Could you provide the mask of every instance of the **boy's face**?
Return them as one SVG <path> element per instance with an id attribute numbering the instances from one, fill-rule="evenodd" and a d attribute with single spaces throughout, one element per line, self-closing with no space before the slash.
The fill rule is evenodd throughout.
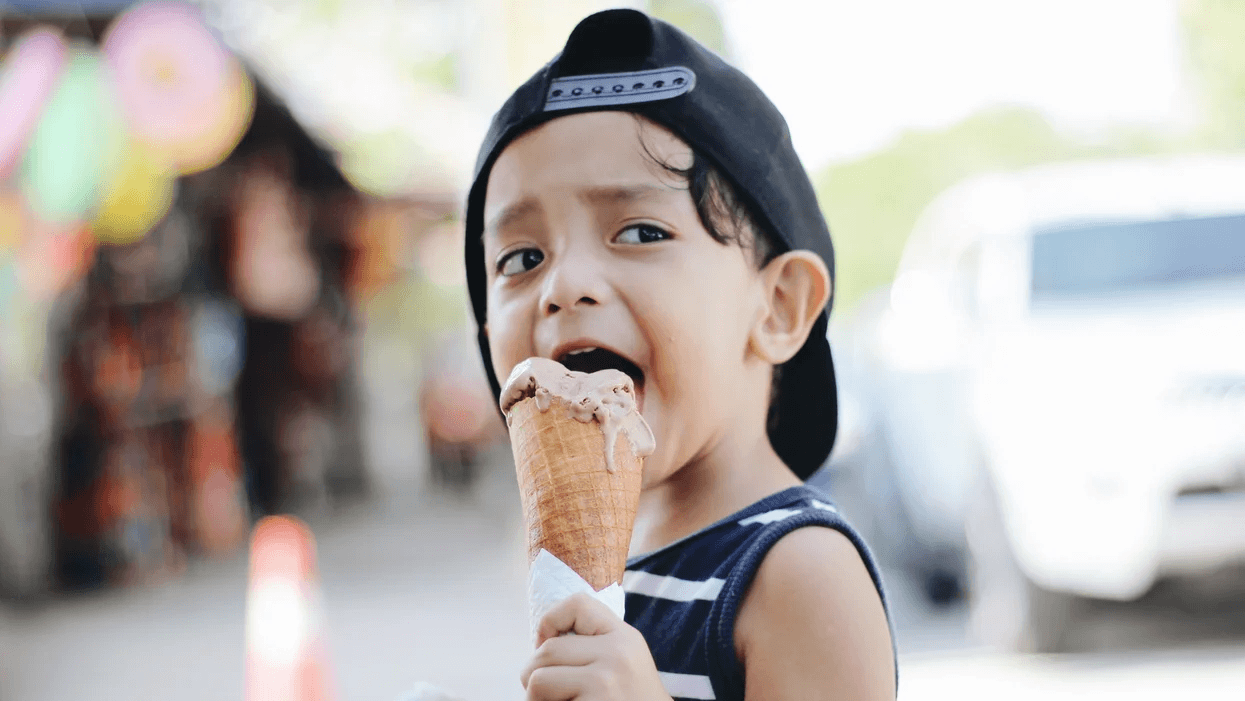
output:
<path id="1" fill-rule="evenodd" d="M 745 387 L 768 387 L 770 368 L 749 353 L 749 331 L 763 312 L 765 296 L 748 251 L 715 241 L 702 225 L 684 180 L 662 168 L 654 159 L 681 168 L 691 164 L 691 149 L 665 129 L 624 112 L 602 111 L 557 118 L 519 137 L 505 149 L 492 168 L 485 201 L 483 238 L 488 285 L 488 328 L 494 372 L 503 381 L 518 362 L 533 356 L 552 358 L 574 370 L 621 369 L 634 377 L 642 413 L 655 434 L 657 449 L 645 466 L 645 487 L 655 486 L 687 462 L 707 456 L 748 421 L 764 423 L 765 406 L 751 407 L 758 392 Z M 570 354 L 591 347 L 609 352 Z"/>

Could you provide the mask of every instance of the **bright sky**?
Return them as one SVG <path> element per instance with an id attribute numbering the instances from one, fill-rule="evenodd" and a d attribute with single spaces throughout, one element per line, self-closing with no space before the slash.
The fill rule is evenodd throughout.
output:
<path id="1" fill-rule="evenodd" d="M 858 156 L 887 144 L 905 129 L 945 127 L 986 106 L 1021 103 L 1040 108 L 1063 129 L 1093 132 L 1115 123 L 1182 124 L 1193 112 L 1182 76 L 1182 51 L 1175 0 L 718 0 L 736 62 L 763 88 L 788 119 L 796 147 L 809 168 Z"/>
<path id="2" fill-rule="evenodd" d="M 1020 103 L 1046 111 L 1061 129 L 1092 132 L 1117 123 L 1187 124 L 1194 115 L 1184 82 L 1176 0 L 709 0 L 720 8 L 735 62 L 760 84 L 788 118 L 796 145 L 809 169 L 866 154 L 891 142 L 905 129 L 944 127 L 990 105 Z M 283 0 L 203 0 L 236 43 L 249 48 L 284 86 L 302 118 L 331 132 L 377 133 L 395 129 L 405 132 L 459 180 L 465 180 L 490 113 L 509 90 L 504 80 L 487 100 L 463 101 L 418 87 L 401 70 L 410 52 L 434 54 L 458 43 L 481 62 L 474 75 L 488 75 L 506 55 L 485 51 L 498 37 L 473 33 L 464 18 L 490 17 L 505 0 L 471 0 L 469 5 L 444 5 L 439 1 L 351 0 L 350 10 L 326 22 L 308 21 L 306 7 Z M 530 70 L 555 53 L 576 21 L 599 6 L 644 6 L 643 0 L 522 0 L 533 20 L 551 25 L 548 32 L 522 31 Z M 427 164 L 417 172 L 442 177 Z M 396 189 L 419 185 L 399 180 Z M 395 151 L 400 162 L 414 157 Z"/>

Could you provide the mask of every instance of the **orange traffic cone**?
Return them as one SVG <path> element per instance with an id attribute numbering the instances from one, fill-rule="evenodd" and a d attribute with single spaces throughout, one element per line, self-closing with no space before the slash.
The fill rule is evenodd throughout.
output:
<path id="1" fill-rule="evenodd" d="M 329 701 L 333 696 L 323 632 L 323 612 L 316 572 L 316 555 L 314 538 L 306 525 L 291 516 L 264 517 L 256 526 L 252 534 L 246 616 L 246 701 Z"/>

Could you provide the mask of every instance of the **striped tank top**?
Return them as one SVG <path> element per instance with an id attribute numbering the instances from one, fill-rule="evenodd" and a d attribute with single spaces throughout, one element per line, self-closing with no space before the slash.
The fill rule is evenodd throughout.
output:
<path id="1" fill-rule="evenodd" d="M 769 496 L 719 522 L 663 548 L 629 559 L 623 583 L 626 594 L 626 621 L 642 632 L 649 645 L 665 688 L 674 699 L 743 701 L 744 673 L 736 655 L 734 636 L 735 615 L 767 551 L 783 536 L 800 527 L 819 526 L 839 530 L 856 546 L 885 606 L 881 578 L 874 559 L 859 534 L 843 518 L 824 493 L 807 486 L 795 486 Z"/>

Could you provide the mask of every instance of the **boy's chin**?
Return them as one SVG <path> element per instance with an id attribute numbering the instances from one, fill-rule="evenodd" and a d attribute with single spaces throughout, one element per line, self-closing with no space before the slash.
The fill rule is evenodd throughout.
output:
<path id="1" fill-rule="evenodd" d="M 671 435 L 658 423 L 649 425 L 654 435 L 655 445 L 655 451 L 642 461 L 643 471 L 641 483 L 641 491 L 645 492 L 665 485 L 681 471 L 684 461 L 676 452 L 679 446 L 675 445 L 678 441 L 671 441 Z"/>

